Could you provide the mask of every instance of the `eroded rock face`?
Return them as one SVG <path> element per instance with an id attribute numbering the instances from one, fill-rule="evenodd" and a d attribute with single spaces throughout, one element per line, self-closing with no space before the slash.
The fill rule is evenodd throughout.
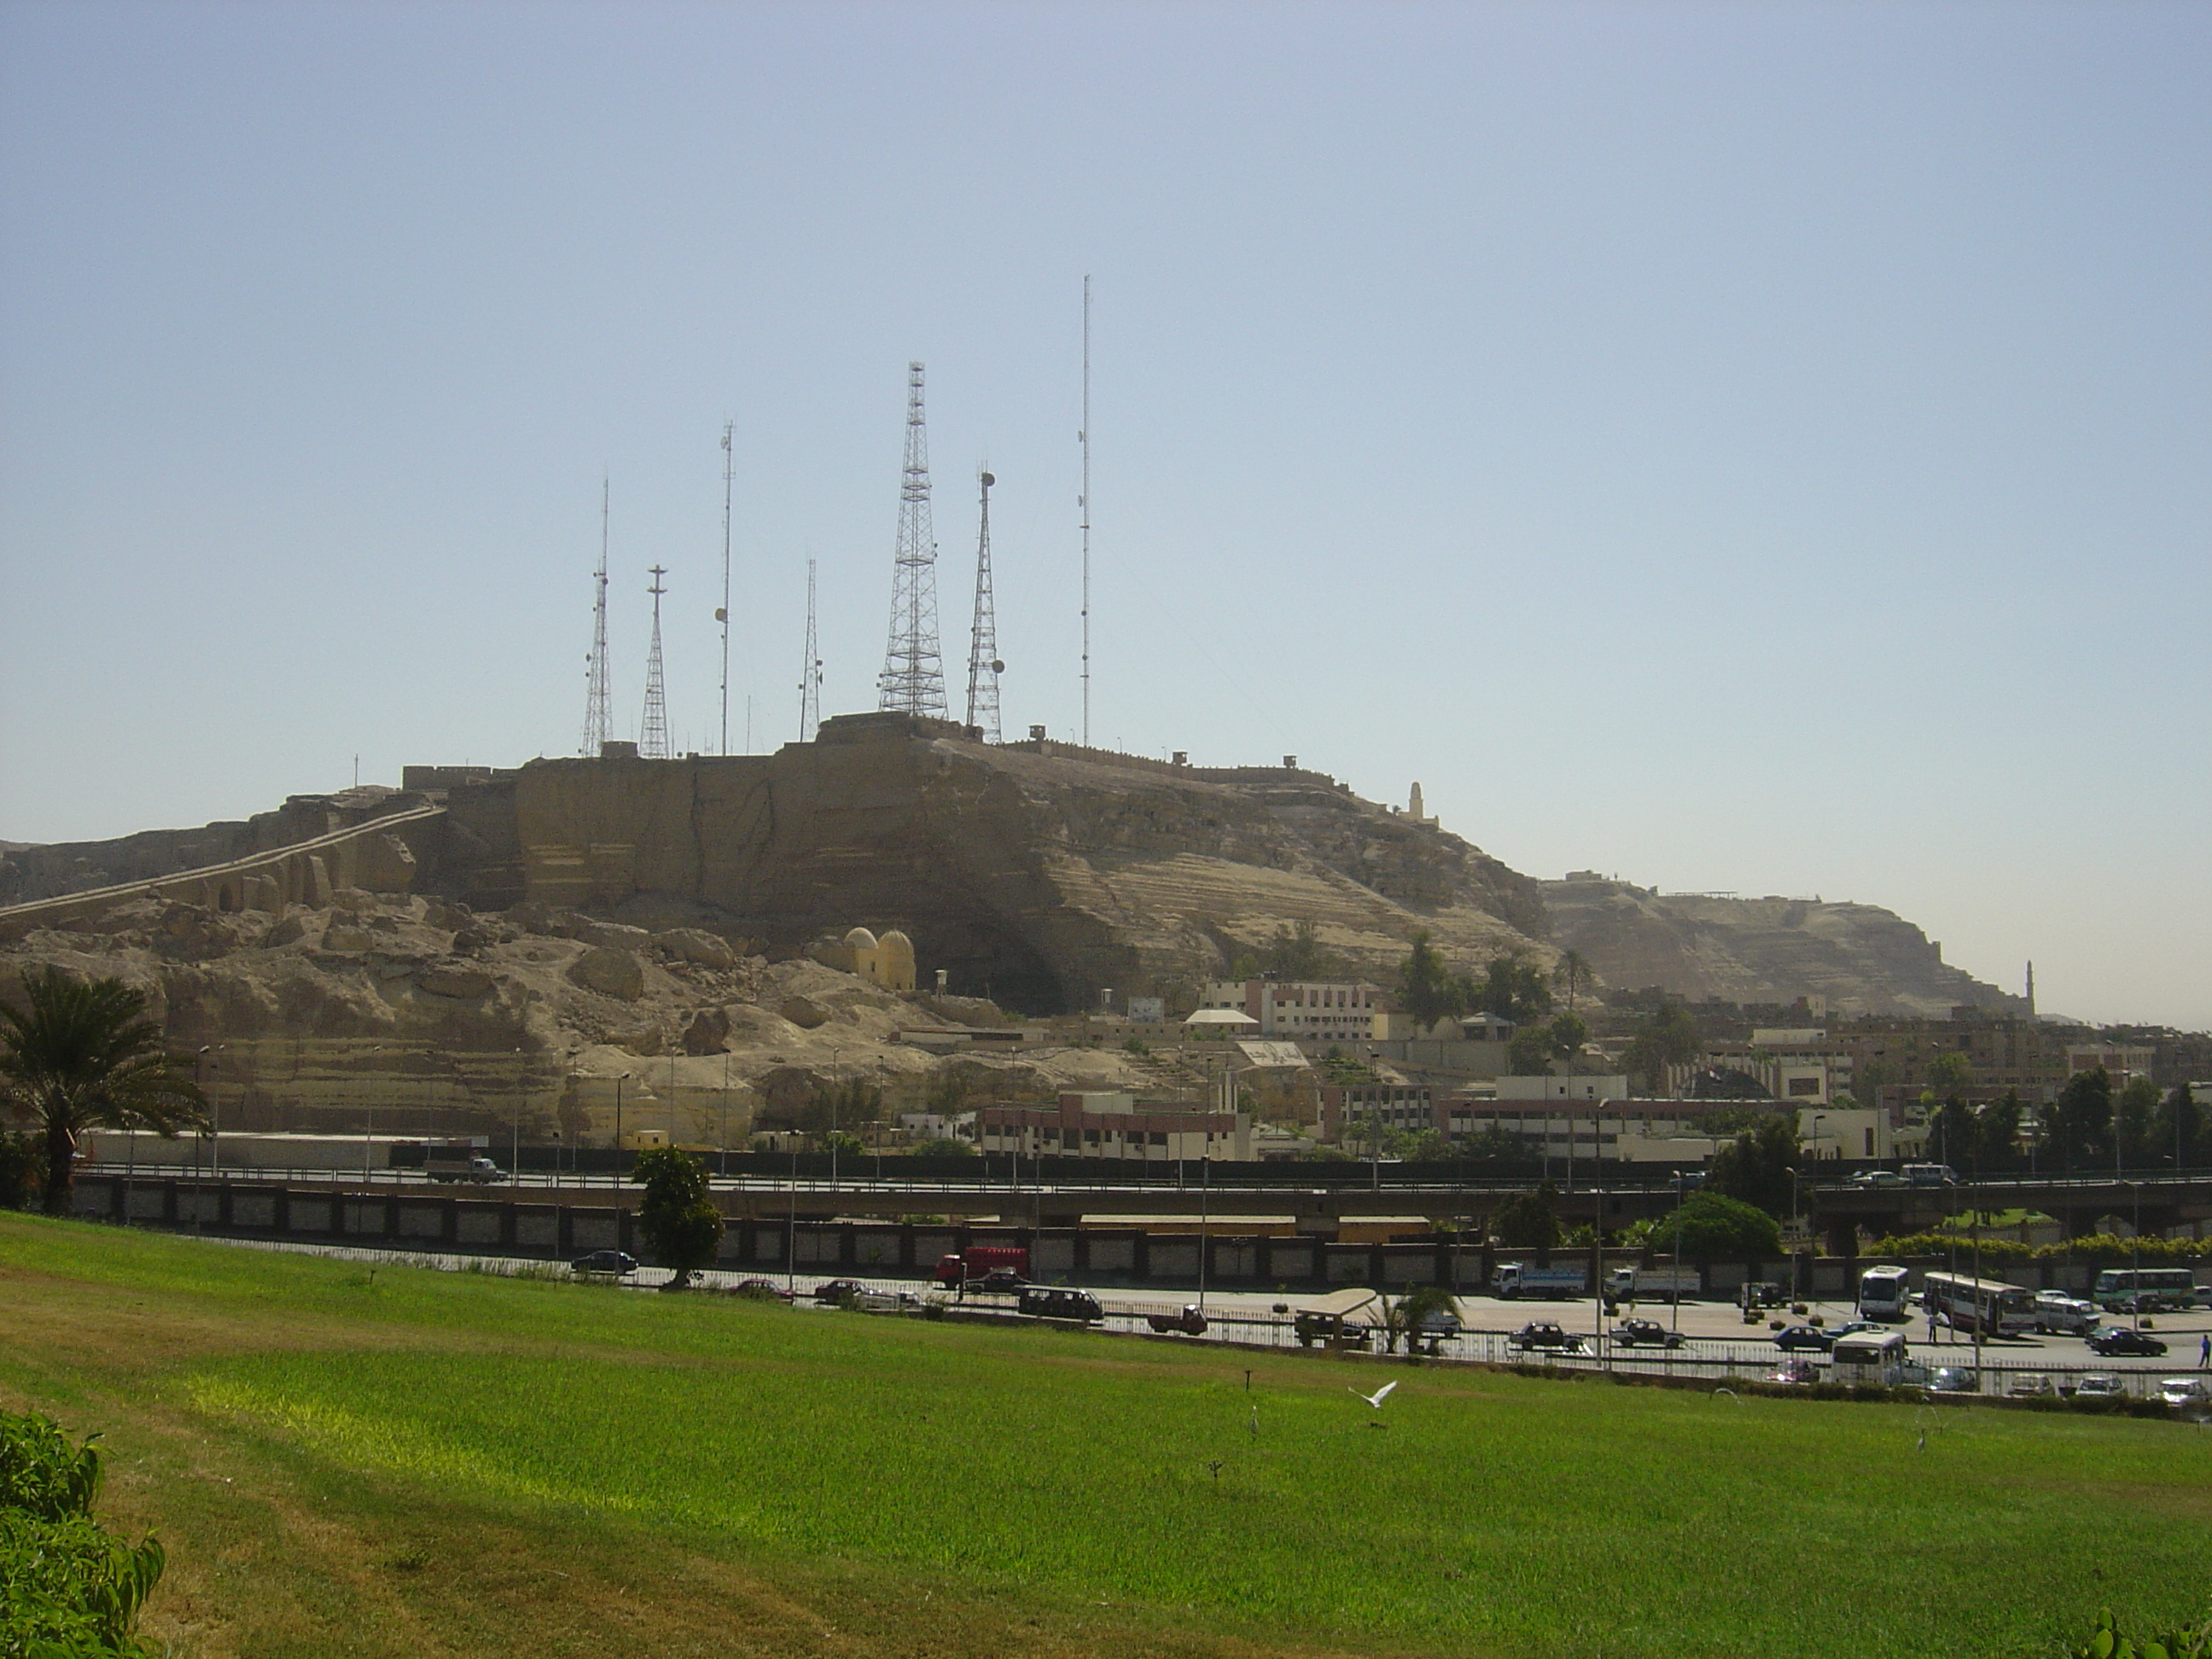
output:
<path id="1" fill-rule="evenodd" d="M 684 1025 L 681 1039 L 684 1052 L 694 1055 L 703 1055 L 722 1052 L 728 1043 L 732 1030 L 731 1018 L 726 1010 L 718 1007 L 697 1011 Z"/>
<path id="2" fill-rule="evenodd" d="M 490 990 L 495 981 L 493 975 L 482 969 L 455 962 L 441 963 L 424 969 L 416 975 L 416 982 L 421 989 L 436 995 L 459 999 L 480 997 Z"/>
<path id="3" fill-rule="evenodd" d="M 644 980 L 641 964 L 629 951 L 602 945 L 592 948 L 567 968 L 569 981 L 584 988 L 625 1001 L 636 1001 L 644 993 Z"/>
<path id="4" fill-rule="evenodd" d="M 727 941 L 699 929 L 670 929 L 650 936 L 653 944 L 670 957 L 714 969 L 726 969 L 733 966 L 738 957 Z"/>
<path id="5" fill-rule="evenodd" d="M 785 999 L 777 1010 L 782 1018 L 803 1030 L 817 1029 L 828 1022 L 831 1017 L 831 1011 L 811 999 L 803 996 L 793 996 Z"/>

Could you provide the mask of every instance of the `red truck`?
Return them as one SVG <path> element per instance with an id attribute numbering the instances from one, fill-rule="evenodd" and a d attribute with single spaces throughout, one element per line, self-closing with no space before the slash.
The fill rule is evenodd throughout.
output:
<path id="1" fill-rule="evenodd" d="M 941 1285 L 956 1288 L 981 1282 L 995 1273 L 1009 1275 L 1015 1283 L 1027 1279 L 1029 1262 L 1027 1249 L 1018 1247 L 972 1246 L 963 1254 L 945 1255 L 939 1259 L 935 1270 L 936 1281 Z"/>

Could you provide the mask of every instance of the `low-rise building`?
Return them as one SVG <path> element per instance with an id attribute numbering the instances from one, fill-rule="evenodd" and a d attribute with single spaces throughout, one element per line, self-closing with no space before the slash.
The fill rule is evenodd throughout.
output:
<path id="1" fill-rule="evenodd" d="M 975 1114 L 978 1140 L 981 1152 L 1147 1162 L 1196 1159 L 1248 1161 L 1254 1156 L 1250 1114 L 1222 1110 L 1196 1103 L 1140 1100 L 1127 1091 L 1072 1091 L 1062 1092 L 1052 1106 L 1005 1103 L 983 1107 Z"/>
<path id="2" fill-rule="evenodd" d="M 1201 1008 L 1237 1010 L 1258 1022 L 1260 1036 L 1322 1042 L 1364 1042 L 1373 1035 L 1375 1015 L 1388 1004 L 1380 988 L 1364 981 L 1280 981 L 1262 978 L 1241 981 L 1210 981 L 1201 996 Z"/>

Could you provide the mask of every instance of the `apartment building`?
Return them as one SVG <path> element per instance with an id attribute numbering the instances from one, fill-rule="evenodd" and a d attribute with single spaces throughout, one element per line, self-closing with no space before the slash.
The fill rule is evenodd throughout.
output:
<path id="1" fill-rule="evenodd" d="M 1363 981 L 1280 981 L 1263 978 L 1242 981 L 1213 981 L 1206 984 L 1200 1001 L 1203 1008 L 1239 1011 L 1258 1022 L 1260 1036 L 1340 1042 L 1365 1042 L 1373 1035 L 1376 1014 L 1388 1007 L 1388 1000 L 1378 988 Z"/>

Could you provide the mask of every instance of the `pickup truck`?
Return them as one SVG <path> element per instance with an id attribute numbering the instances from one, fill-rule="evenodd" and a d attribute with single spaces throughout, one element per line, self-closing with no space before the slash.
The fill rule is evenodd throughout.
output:
<path id="1" fill-rule="evenodd" d="M 465 1182 L 478 1184 L 490 1184 L 506 1181 L 506 1174 L 489 1158 L 480 1155 L 441 1155 L 434 1152 L 427 1157 L 422 1167 L 429 1179 L 441 1182 Z"/>
<path id="2" fill-rule="evenodd" d="M 1176 1313 L 1152 1312 L 1146 1316 L 1148 1326 L 1156 1334 L 1179 1333 L 1194 1336 L 1203 1335 L 1210 1323 L 1195 1304 L 1187 1304 Z"/>

